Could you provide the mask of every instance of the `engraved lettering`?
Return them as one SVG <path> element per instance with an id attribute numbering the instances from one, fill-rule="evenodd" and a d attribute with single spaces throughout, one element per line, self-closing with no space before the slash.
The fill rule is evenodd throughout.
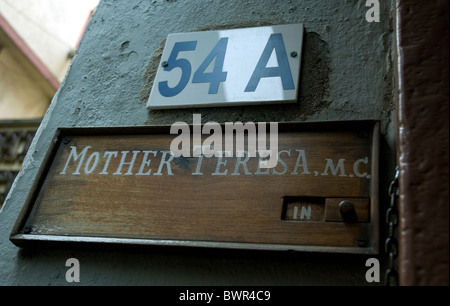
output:
<path id="1" fill-rule="evenodd" d="M 107 151 L 104 153 L 104 157 L 107 157 L 107 160 L 104 167 L 102 173 L 101 171 L 100 175 L 106 175 L 108 174 L 107 170 L 111 160 L 112 156 L 117 157 L 118 153 L 118 151 Z"/>
<path id="2" fill-rule="evenodd" d="M 129 152 L 130 151 L 121 151 L 122 155 L 122 157 L 119 165 L 116 172 L 115 171 L 114 175 L 120 175 L 122 174 L 121 170 L 122 170 L 123 165 L 129 165 L 128 171 L 124 174 L 127 175 L 132 175 L 132 169 L 138 153 L 140 153 L 140 151 L 133 151 L 133 155 L 131 161 L 129 162 L 125 162 L 126 157 Z"/>
<path id="3" fill-rule="evenodd" d="M 85 174 L 89 174 L 93 172 L 95 169 L 99 160 L 100 156 L 99 152 L 95 152 L 91 154 L 87 161 L 85 165 Z M 89 164 L 90 165 L 93 158 L 94 158 L 94 162 L 92 166 L 90 168 Z"/>
<path id="4" fill-rule="evenodd" d="M 297 175 L 298 174 L 298 170 L 301 166 L 303 169 L 302 175 L 303 174 L 310 174 L 310 171 L 309 173 L 307 163 L 306 159 L 306 155 L 304 150 L 296 150 L 297 153 L 298 151 L 298 156 L 294 170 L 291 174 L 293 175 Z"/>
<path id="5" fill-rule="evenodd" d="M 168 175 L 174 175 L 171 168 L 171 162 L 174 158 L 170 151 L 162 151 L 163 155 L 161 159 L 160 166 L 159 164 L 158 172 L 153 175 L 161 176 L 162 174 L 162 170 L 166 165 Z M 166 157 L 169 155 L 170 155 L 168 158 Z"/>
<path id="6" fill-rule="evenodd" d="M 338 164 L 335 168 L 333 161 L 330 159 L 326 159 L 327 163 L 324 172 L 320 175 L 324 176 L 328 176 L 328 171 L 331 171 L 332 175 L 335 176 L 336 176 L 339 170 L 340 173 L 339 177 L 346 177 L 347 175 L 346 176 L 344 165 L 345 159 L 340 159 L 338 162 Z"/>
<path id="7" fill-rule="evenodd" d="M 244 157 L 238 157 L 236 163 L 235 167 L 235 171 L 231 174 L 234 175 L 240 175 L 239 170 L 240 166 L 244 166 L 243 167 L 245 175 L 251 175 L 252 173 L 248 171 L 247 162 L 249 161 L 250 157 L 248 152 L 244 150 L 243 155 L 246 156 L 244 160 L 241 159 Z"/>
<path id="8" fill-rule="evenodd" d="M 88 149 L 92 147 L 90 146 L 88 146 L 84 148 L 80 154 L 77 154 L 77 150 L 76 146 L 70 146 L 71 150 L 71 151 L 68 158 L 64 168 L 62 172 L 59 174 L 66 174 L 66 171 L 70 161 L 71 161 L 72 157 L 75 163 L 79 158 L 80 160 L 78 166 L 76 170 L 73 174 L 74 175 L 80 175 L 80 170 Z"/>
<path id="9" fill-rule="evenodd" d="M 154 158 L 157 154 L 157 151 L 143 151 L 144 153 L 144 157 L 143 157 L 141 165 L 139 171 L 136 175 L 141 176 L 141 175 L 146 176 L 150 175 L 151 171 L 151 169 L 150 169 L 146 172 L 145 173 L 143 172 L 145 168 L 146 167 L 150 166 L 150 164 L 151 160 L 147 158 L 149 154 L 153 154 Z"/>

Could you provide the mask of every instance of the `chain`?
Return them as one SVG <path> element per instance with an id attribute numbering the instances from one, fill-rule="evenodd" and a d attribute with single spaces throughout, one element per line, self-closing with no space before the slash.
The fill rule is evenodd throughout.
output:
<path id="1" fill-rule="evenodd" d="M 385 251 L 389 257 L 389 264 L 388 268 L 386 272 L 386 286 L 399 286 L 398 273 L 395 266 L 398 255 L 398 241 L 396 237 L 396 230 L 398 226 L 399 222 L 399 217 L 397 205 L 397 201 L 399 196 L 399 169 L 397 165 L 395 177 L 391 183 L 389 189 L 390 205 L 386 213 L 386 222 L 388 225 L 388 233 L 387 238 L 385 242 Z"/>

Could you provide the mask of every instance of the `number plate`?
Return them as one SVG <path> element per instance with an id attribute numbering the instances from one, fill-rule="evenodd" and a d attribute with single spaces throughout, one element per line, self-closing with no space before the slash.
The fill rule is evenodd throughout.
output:
<path id="1" fill-rule="evenodd" d="M 230 106 L 246 104 L 291 103 L 297 102 L 303 37 L 303 24 L 295 24 L 241 29 L 171 34 L 168 37 L 147 105 L 147 109 L 161 109 L 195 107 Z"/>

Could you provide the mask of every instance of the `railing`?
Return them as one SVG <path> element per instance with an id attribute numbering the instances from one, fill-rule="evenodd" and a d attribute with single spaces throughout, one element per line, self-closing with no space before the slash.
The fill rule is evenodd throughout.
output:
<path id="1" fill-rule="evenodd" d="M 37 129 L 40 123 L 40 120 L 27 120 L 21 121 L 0 121 L 0 208 L 1 208 L 15 179 L 21 168 L 23 161 L 30 146 Z"/>

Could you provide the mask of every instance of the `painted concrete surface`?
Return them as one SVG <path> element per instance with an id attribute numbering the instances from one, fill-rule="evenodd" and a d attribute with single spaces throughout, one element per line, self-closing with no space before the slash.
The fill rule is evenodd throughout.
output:
<path id="1" fill-rule="evenodd" d="M 9 241 L 9 235 L 57 127 L 170 125 L 177 121 L 192 122 L 193 113 L 202 113 L 202 122 L 271 121 L 316 121 L 374 119 L 382 121 L 381 188 L 388 182 L 394 161 L 392 126 L 393 97 L 392 92 L 392 22 L 390 1 L 381 4 L 381 23 L 368 23 L 365 18 L 367 10 L 366 1 L 263 0 L 241 1 L 204 0 L 192 1 L 185 0 L 123 1 L 105 0 L 100 3 L 91 20 L 67 75 L 46 114 L 34 140 L 20 173 L 0 214 L 0 285 L 66 285 L 66 259 L 76 257 L 81 266 L 80 284 L 85 285 L 366 285 L 366 256 L 306 253 L 290 253 L 193 249 L 137 248 L 44 247 L 20 249 Z M 305 23 L 304 60 L 301 78 L 301 96 L 297 105 L 147 111 L 146 102 L 163 41 L 169 33 L 212 29 L 233 28 L 286 23 Z"/>

